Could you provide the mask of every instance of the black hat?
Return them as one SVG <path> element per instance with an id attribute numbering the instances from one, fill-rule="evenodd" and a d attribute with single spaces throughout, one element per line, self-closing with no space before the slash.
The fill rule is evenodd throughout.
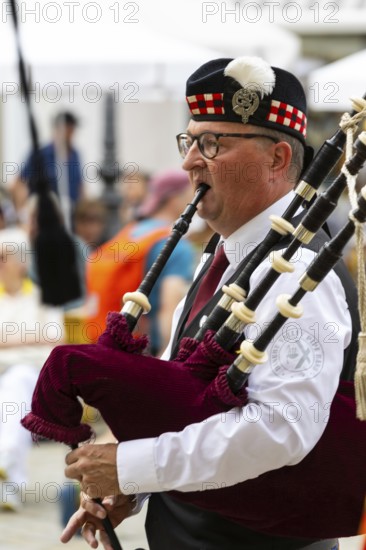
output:
<path id="1" fill-rule="evenodd" d="M 213 60 L 203 65 L 190 76 L 187 82 L 186 92 L 187 100 L 193 119 L 197 121 L 217 121 L 240 122 L 274 129 L 291 135 L 297 138 L 305 145 L 306 132 L 306 99 L 302 85 L 294 75 L 280 68 L 272 67 L 261 58 L 245 56 L 234 59 L 225 58 Z"/>

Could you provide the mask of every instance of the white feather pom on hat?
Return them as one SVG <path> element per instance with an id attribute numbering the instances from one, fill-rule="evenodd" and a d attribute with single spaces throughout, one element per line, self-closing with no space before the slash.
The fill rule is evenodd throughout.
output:
<path id="1" fill-rule="evenodd" d="M 242 56 L 231 61 L 224 70 L 224 75 L 232 78 L 238 82 L 242 87 L 249 86 L 252 91 L 260 92 L 262 100 L 265 95 L 272 93 L 275 85 L 276 77 L 272 67 L 265 61 L 259 57 L 247 56 Z"/>

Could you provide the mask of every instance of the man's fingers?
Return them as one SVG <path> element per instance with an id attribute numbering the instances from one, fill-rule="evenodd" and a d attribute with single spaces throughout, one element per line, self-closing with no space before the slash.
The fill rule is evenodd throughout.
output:
<path id="1" fill-rule="evenodd" d="M 66 457 L 66 463 L 65 474 L 67 478 L 76 479 L 80 482 L 83 489 L 91 498 L 100 498 L 106 495 L 117 494 L 120 492 L 116 465 L 117 445 L 113 444 L 92 445 L 85 445 L 68 453 Z"/>
<path id="2" fill-rule="evenodd" d="M 87 445 L 75 449 L 69 452 L 65 457 L 66 468 L 65 469 L 65 475 L 70 478 L 77 479 L 81 481 L 82 476 L 80 468 L 83 468 L 85 457 L 87 457 L 87 448 L 86 450 Z"/>
<path id="3" fill-rule="evenodd" d="M 104 550 L 114 550 L 109 538 L 107 534 L 104 530 L 101 530 L 100 533 L 100 542 L 103 544 Z"/>
<path id="4" fill-rule="evenodd" d="M 85 521 L 85 512 L 81 510 L 76 511 L 69 520 L 65 528 L 60 537 L 61 542 L 65 543 L 69 542 L 79 529 L 81 528 Z"/>
<path id="5" fill-rule="evenodd" d="M 95 516 L 101 519 L 104 519 L 107 515 L 105 510 L 103 506 L 102 505 L 97 503 L 88 497 L 87 495 L 83 494 L 83 498 L 81 500 L 81 505 L 90 515 Z"/>
<path id="6" fill-rule="evenodd" d="M 72 538 L 74 536 L 78 529 L 74 529 L 70 524 L 70 521 L 64 529 L 60 537 L 60 541 L 63 543 L 68 543 Z"/>
<path id="7" fill-rule="evenodd" d="M 79 456 L 79 449 L 76 449 L 66 454 L 65 459 L 66 464 L 69 465 L 70 465 L 77 461 Z"/>
<path id="8" fill-rule="evenodd" d="M 93 548 L 97 548 L 98 546 L 98 542 L 95 536 L 96 532 L 96 527 L 92 522 L 88 521 L 83 525 L 81 533 L 86 542 Z"/>
<path id="9" fill-rule="evenodd" d="M 88 477 L 89 476 L 83 476 L 82 480 L 80 482 L 83 491 L 89 498 L 94 499 L 99 499 L 103 497 L 102 489 L 99 485 L 99 484 L 93 482 L 89 482 Z"/>
<path id="10" fill-rule="evenodd" d="M 97 528 L 92 521 L 87 521 L 82 528 L 82 535 L 85 541 L 93 548 L 98 548 L 98 541 L 96 537 L 96 532 Z M 99 533 L 100 542 L 102 543 L 104 550 L 114 550 L 109 538 L 104 529 L 100 528 Z"/>
<path id="11" fill-rule="evenodd" d="M 81 482 L 82 478 L 82 476 L 78 468 L 78 462 L 72 462 L 74 463 L 70 463 L 70 465 L 66 466 L 65 470 L 64 471 L 67 478 L 75 479 Z"/>
<path id="12" fill-rule="evenodd" d="M 117 500 L 115 496 L 108 496 L 104 498 L 102 502 L 103 506 L 107 511 L 111 511 L 115 508 Z"/>

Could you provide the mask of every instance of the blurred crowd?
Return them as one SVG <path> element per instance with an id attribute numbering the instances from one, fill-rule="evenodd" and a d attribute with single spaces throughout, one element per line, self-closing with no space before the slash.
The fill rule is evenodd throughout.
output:
<path id="1" fill-rule="evenodd" d="M 30 152 L 19 174 L 7 187 L 0 185 L 0 321 L 1 325 L 0 358 L 0 510 L 21 511 L 21 485 L 27 482 L 26 465 L 31 442 L 30 434 L 21 426 L 20 420 L 30 408 L 32 393 L 40 370 L 53 346 L 65 343 L 90 343 L 96 341 L 105 328 L 107 311 L 121 311 L 123 293 L 136 290 L 143 278 L 158 256 L 170 234 L 173 225 L 192 198 L 193 191 L 186 173 L 180 170 L 167 170 L 153 175 L 141 170 L 126 174 L 120 174 L 114 184 L 115 203 L 118 207 L 118 231 L 110 236 L 110 205 L 101 197 L 91 196 L 82 178 L 82 162 L 73 142 L 78 121 L 73 113 L 65 112 L 57 115 L 52 124 L 52 139 L 39 151 L 49 191 L 56 198 L 62 223 L 73 242 L 82 292 L 79 298 L 57 306 L 42 303 L 34 244 L 37 236 L 37 189 L 35 185 L 37 165 L 34 152 Z M 209 239 L 211 234 L 205 223 L 195 216 L 187 235 L 180 240 L 152 291 L 150 296 L 151 310 L 139 323 L 137 331 L 149 334 L 149 353 L 158 356 L 168 344 L 170 320 L 176 306 L 186 293 L 193 275 L 196 259 Z"/>

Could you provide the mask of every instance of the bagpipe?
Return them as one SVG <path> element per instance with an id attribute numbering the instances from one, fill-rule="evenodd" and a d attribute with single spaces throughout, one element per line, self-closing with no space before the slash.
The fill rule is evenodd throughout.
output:
<path id="1" fill-rule="evenodd" d="M 270 231 L 246 263 L 235 282 L 224 287 L 217 304 L 194 338 L 183 338 L 174 360 L 166 361 L 144 355 L 146 337 L 133 337 L 132 332 L 143 312 L 148 310 L 148 296 L 170 252 L 180 237 L 178 227 L 187 228 L 188 220 L 207 189 L 205 184 L 198 189 L 196 196 L 176 224 L 161 253 L 137 291 L 125 295 L 123 311 L 109 313 L 106 329 L 96 344 L 68 345 L 55 347 L 42 370 L 32 399 L 32 410 L 21 422 L 36 438 L 41 436 L 74 446 L 91 438 L 93 434 L 91 427 L 81 423 L 82 407 L 79 399 L 98 409 L 118 441 L 158 436 L 166 431 L 178 431 L 190 424 L 247 404 L 246 382 L 253 367 L 266 361 L 265 350 L 274 335 L 289 317 L 299 317 L 301 313 L 300 301 L 306 292 L 312 292 L 339 260 L 344 247 L 366 218 L 366 189 L 362 190 L 350 213 L 349 220 L 336 236 L 324 244 L 299 281 L 299 289 L 291 296 L 283 296 L 278 299 L 279 312 L 254 342 L 241 341 L 239 355 L 232 351 L 243 336 L 243 328 L 254 320 L 254 311 L 279 275 L 291 271 L 291 258 L 297 249 L 311 241 L 334 209 L 349 177 L 356 175 L 366 160 L 366 133 L 361 133 L 354 145 L 354 152 L 334 182 L 316 198 L 316 190 L 342 154 L 346 138 L 346 128 L 341 128 L 322 147 L 306 171 L 295 191 L 295 197 L 281 218 L 273 217 Z M 277 469 L 233 486 L 219 489 L 185 493 L 173 491 L 174 497 L 212 511 L 218 510 L 229 519 L 242 523 L 250 529 L 273 535 L 304 538 L 328 538 L 357 535 L 366 489 L 366 424 L 356 417 L 356 403 L 353 382 L 341 380 L 330 410 L 329 420 L 322 436 L 311 452 L 298 464 Z M 263 280 L 246 296 L 249 280 L 253 272 L 275 247 L 285 251 L 274 253 L 272 266 Z M 308 205 L 300 222 L 295 229 L 290 222 L 301 205 Z M 365 101 L 358 100 L 356 110 L 365 110 Z"/>

